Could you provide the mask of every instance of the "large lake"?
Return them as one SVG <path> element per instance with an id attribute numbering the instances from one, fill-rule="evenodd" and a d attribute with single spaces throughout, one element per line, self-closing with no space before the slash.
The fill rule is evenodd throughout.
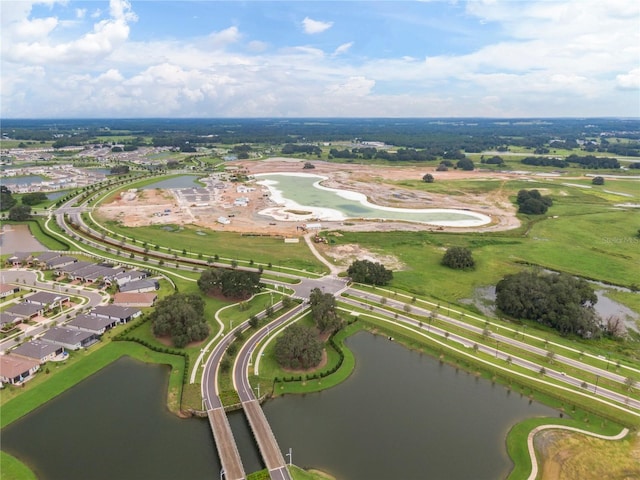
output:
<path id="1" fill-rule="evenodd" d="M 346 341 L 357 357 L 357 367 L 348 381 L 328 391 L 302 396 L 287 396 L 267 402 L 264 407 L 282 451 L 293 448 L 293 462 L 298 465 L 323 469 L 341 479 L 357 480 L 416 479 L 479 480 L 504 478 L 512 467 L 506 452 L 505 439 L 509 428 L 522 419 L 539 415 L 556 416 L 557 412 L 487 381 L 439 363 L 436 359 L 416 353 L 386 339 L 361 332 Z M 190 479 L 219 478 L 220 468 L 208 421 L 200 419 L 180 420 L 169 413 L 164 406 L 167 384 L 167 368 L 147 365 L 126 358 L 118 361 L 4 430 L 2 448 L 29 463 L 41 479 Z M 242 412 L 236 412 L 229 417 L 247 473 L 263 468 Z"/>
<path id="2" fill-rule="evenodd" d="M 357 192 L 335 189 L 322 186 L 321 182 L 326 177 L 311 174 L 293 173 L 256 174 L 259 184 L 266 186 L 271 190 L 272 198 L 275 202 L 283 205 L 290 209 L 310 209 L 316 217 L 322 220 L 345 220 L 350 218 L 383 219 L 427 223 L 448 226 L 479 226 L 490 222 L 490 218 L 477 213 L 451 209 L 437 209 L 433 208 L 411 209 L 385 207 L 369 203 L 365 195 Z"/>

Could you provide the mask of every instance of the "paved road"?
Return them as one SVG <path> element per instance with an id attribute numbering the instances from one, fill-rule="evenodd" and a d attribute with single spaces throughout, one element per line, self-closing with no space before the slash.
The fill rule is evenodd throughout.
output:
<path id="1" fill-rule="evenodd" d="M 537 373 L 544 367 L 546 376 L 581 389 L 631 408 L 640 409 L 640 400 L 597 386 L 595 375 L 616 381 L 625 380 L 620 375 L 558 355 L 554 356 L 554 361 L 558 363 L 565 360 L 572 365 L 583 370 L 594 373 L 594 383 L 587 385 L 587 389 L 582 389 L 583 380 L 575 378 L 565 374 L 561 370 L 537 363 L 500 351 L 498 347 L 489 346 L 478 343 L 478 350 L 503 360 L 509 359 L 513 365 L 517 365 Z M 450 333 L 446 336 L 444 330 L 427 322 L 421 321 L 402 315 L 398 315 L 397 321 L 409 324 L 471 349 L 476 342 L 456 334 Z M 508 344 L 524 350 L 546 356 L 547 351 L 524 343 L 509 337 L 492 333 L 491 338 L 502 344 Z M 478 334 L 482 334 L 482 329 L 443 315 L 438 314 L 437 320 L 449 323 Z M 353 297 L 378 301 L 380 297 L 353 289 L 349 289 L 348 293 Z M 372 313 L 391 318 L 395 315 L 381 307 L 373 307 Z M 360 308 L 364 305 L 358 299 L 342 297 L 340 301 Z M 430 312 L 425 309 L 411 305 L 412 313 L 424 316 L 428 320 Z M 402 309 L 404 303 L 389 299 L 387 305 Z"/>

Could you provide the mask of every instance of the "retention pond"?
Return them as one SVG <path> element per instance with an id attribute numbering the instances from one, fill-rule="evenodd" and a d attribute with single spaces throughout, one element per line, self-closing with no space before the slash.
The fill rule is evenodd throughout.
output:
<path id="1" fill-rule="evenodd" d="M 490 382 L 439 363 L 436 359 L 410 351 L 388 339 L 362 332 L 347 340 L 358 361 L 353 375 L 344 383 L 324 392 L 300 396 L 286 396 L 267 402 L 264 408 L 280 446 L 286 454 L 291 447 L 295 464 L 324 470 L 343 480 L 363 480 L 443 478 L 454 480 L 505 478 L 512 466 L 506 452 L 505 438 L 512 425 L 531 416 L 556 416 L 557 412 Z M 164 406 L 167 384 L 167 368 L 143 364 L 127 358 L 123 358 L 2 431 L 2 448 L 30 465 L 40 479 L 165 479 L 186 478 L 190 480 L 219 478 L 220 467 L 208 422 L 202 419 L 181 420 L 169 413 Z M 229 417 L 247 473 L 262 468 L 252 436 L 240 411 Z"/>

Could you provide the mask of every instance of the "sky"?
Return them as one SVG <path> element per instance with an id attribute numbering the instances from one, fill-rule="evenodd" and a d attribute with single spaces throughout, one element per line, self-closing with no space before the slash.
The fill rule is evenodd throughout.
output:
<path id="1" fill-rule="evenodd" d="M 629 0 L 530 0 L 372 1 L 144 1 L 0 0 L 0 118 L 4 118 L 295 117 L 640 117 L 640 2 Z"/>

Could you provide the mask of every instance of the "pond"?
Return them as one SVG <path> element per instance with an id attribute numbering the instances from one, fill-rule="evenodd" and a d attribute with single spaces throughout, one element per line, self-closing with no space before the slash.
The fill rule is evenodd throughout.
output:
<path id="1" fill-rule="evenodd" d="M 199 188 L 203 186 L 198 180 L 199 177 L 195 175 L 182 175 L 175 177 L 157 182 L 141 187 L 144 189 L 166 189 L 189 188 Z"/>
<path id="2" fill-rule="evenodd" d="M 4 254 L 11 254 L 19 252 L 41 252 L 49 250 L 37 240 L 32 234 L 28 224 L 6 224 L 1 227 L 0 242 L 0 251 Z"/>
<path id="3" fill-rule="evenodd" d="M 492 220 L 488 216 L 465 210 L 427 208 L 423 209 L 411 209 L 387 207 L 371 204 L 363 193 L 324 187 L 320 184 L 325 177 L 309 174 L 295 173 L 257 174 L 258 184 L 266 186 L 271 192 L 271 197 L 273 201 L 289 209 L 298 210 L 310 210 L 317 219 L 329 221 L 342 221 L 350 218 L 383 219 L 426 223 L 445 226 L 480 226 L 488 223 Z M 270 209 L 261 213 L 280 216 L 283 212 L 277 212 Z"/>
<path id="4" fill-rule="evenodd" d="M 11 188 L 11 185 L 22 186 L 36 184 L 43 182 L 46 179 L 42 176 L 38 175 L 25 175 L 23 176 L 7 177 L 2 179 L 2 183 L 10 188 Z"/>
<path id="5" fill-rule="evenodd" d="M 286 453 L 291 446 L 295 465 L 324 469 L 340 479 L 353 480 L 445 478 L 449 480 L 488 479 L 504 478 L 511 468 L 505 445 L 506 432 L 518 421 L 534 416 L 558 416 L 553 409 L 533 402 L 490 382 L 439 363 L 436 359 L 413 352 L 385 338 L 361 332 L 347 340 L 357 359 L 356 370 L 346 382 L 324 392 L 302 396 L 285 396 L 268 402 L 263 406 L 281 448 Z M 3 449 L 29 464 L 41 480 L 64 478 L 68 480 L 136 479 L 219 478 L 220 466 L 209 425 L 205 419 L 179 419 L 168 412 L 165 406 L 167 383 L 167 367 L 148 365 L 126 358 L 122 358 L 65 393 L 2 431 Z M 251 433 L 241 412 L 234 412 L 229 418 L 247 474 L 263 468 Z"/>

